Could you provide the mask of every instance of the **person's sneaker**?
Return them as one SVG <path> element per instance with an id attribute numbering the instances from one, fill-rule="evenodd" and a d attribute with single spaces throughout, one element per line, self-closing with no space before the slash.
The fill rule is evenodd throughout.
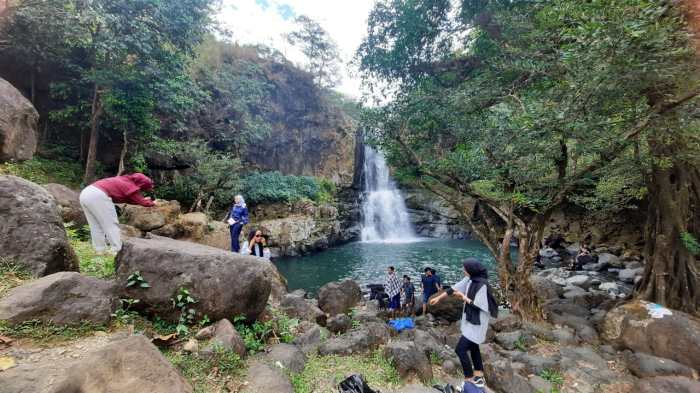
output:
<path id="1" fill-rule="evenodd" d="M 486 384 L 485 383 L 485 379 L 481 376 L 475 376 L 473 379 L 473 384 L 480 388 L 484 388 Z"/>

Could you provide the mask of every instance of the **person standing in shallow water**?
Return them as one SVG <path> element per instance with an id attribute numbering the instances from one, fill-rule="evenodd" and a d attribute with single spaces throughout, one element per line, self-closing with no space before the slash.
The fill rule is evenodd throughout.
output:
<path id="1" fill-rule="evenodd" d="M 117 215 L 114 203 L 124 203 L 151 207 L 157 205 L 154 201 L 142 195 L 142 191 L 153 191 L 153 180 L 141 173 L 135 173 L 128 175 L 112 177 L 98 180 L 81 191 L 79 198 L 80 203 L 90 227 L 92 247 L 99 254 L 106 252 L 108 243 L 112 253 L 116 253 L 122 249 L 121 234 Z"/>
<path id="2" fill-rule="evenodd" d="M 390 311 L 391 317 L 395 317 L 399 310 L 400 310 L 401 282 L 395 272 L 395 268 L 393 266 L 389 266 L 386 277 L 384 287 L 385 287 L 385 291 L 389 297 L 389 302 L 388 307 Z"/>
<path id="3" fill-rule="evenodd" d="M 245 201 L 241 195 L 235 195 L 234 202 L 227 216 L 227 222 L 229 226 L 231 238 L 231 250 L 236 253 L 240 252 L 240 246 L 239 239 L 241 231 L 244 225 L 248 223 L 248 210 Z"/>
<path id="4" fill-rule="evenodd" d="M 479 345 L 485 341 L 490 316 L 497 319 L 498 311 L 498 305 L 493 295 L 493 291 L 488 283 L 487 269 L 476 258 L 468 258 L 463 264 L 465 278 L 461 281 L 429 301 L 432 306 L 448 296 L 455 296 L 464 301 L 462 318 L 460 323 L 461 337 L 455 349 L 463 369 L 465 384 L 472 383 L 481 389 L 486 385 L 483 375 L 483 365 Z M 463 391 L 467 390 L 465 385 Z"/>

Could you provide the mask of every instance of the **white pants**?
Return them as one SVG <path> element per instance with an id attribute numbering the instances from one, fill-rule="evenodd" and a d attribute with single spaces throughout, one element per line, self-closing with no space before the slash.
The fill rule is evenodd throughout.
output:
<path id="1" fill-rule="evenodd" d="M 114 252 L 118 252 L 122 246 L 120 230 L 116 210 L 112 201 L 106 193 L 100 189 L 94 186 L 87 186 L 80 194 L 80 203 L 82 207 L 90 228 L 92 245 L 96 252 L 105 252 L 108 241 L 110 247 Z"/>

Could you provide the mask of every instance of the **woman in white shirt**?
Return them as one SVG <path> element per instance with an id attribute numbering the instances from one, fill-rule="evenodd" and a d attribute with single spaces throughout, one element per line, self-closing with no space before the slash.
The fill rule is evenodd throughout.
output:
<path id="1" fill-rule="evenodd" d="M 463 311 L 460 328 L 462 335 L 455 349 L 461 363 L 466 383 L 471 383 L 482 389 L 485 385 L 483 374 L 483 365 L 479 348 L 479 344 L 485 341 L 490 316 L 496 319 L 498 310 L 498 305 L 489 286 L 487 269 L 475 258 L 468 258 L 463 264 L 465 278 L 430 301 L 433 306 L 447 296 L 456 296 L 464 301 Z"/>

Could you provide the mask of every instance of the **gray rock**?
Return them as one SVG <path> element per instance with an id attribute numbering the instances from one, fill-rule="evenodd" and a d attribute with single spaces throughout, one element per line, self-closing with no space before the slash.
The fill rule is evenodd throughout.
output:
<path id="1" fill-rule="evenodd" d="M 339 314 L 328 319 L 326 325 L 327 328 L 333 333 L 343 333 L 347 331 L 351 327 L 352 321 L 348 315 L 344 314 Z"/>
<path id="2" fill-rule="evenodd" d="M 634 393 L 657 393 L 661 392 L 686 393 L 696 393 L 700 392 L 700 382 L 683 376 L 666 376 L 643 379 L 639 380 L 634 387 Z"/>
<path id="3" fill-rule="evenodd" d="M 118 305 L 117 291 L 114 282 L 81 275 L 75 272 L 61 272 L 46 276 L 13 289 L 4 298 L 0 299 L 0 320 L 15 324 L 31 320 L 39 320 L 60 325 L 78 324 L 85 321 L 101 324 L 105 324 L 109 322 L 111 314 Z"/>
<path id="4" fill-rule="evenodd" d="M 619 273 L 618 273 L 620 281 L 627 283 L 634 283 L 635 279 L 635 277 L 640 276 L 643 272 L 643 268 L 631 269 L 627 269 L 627 268 L 619 271 Z"/>
<path id="5" fill-rule="evenodd" d="M 599 254 L 598 255 L 598 263 L 603 264 L 606 266 L 621 267 L 622 267 L 622 263 L 619 258 L 615 255 L 610 253 L 601 253 Z"/>
<path id="6" fill-rule="evenodd" d="M 205 356 L 209 356 L 213 354 L 218 347 L 228 351 L 232 351 L 242 357 L 246 355 L 246 348 L 245 343 L 231 322 L 226 319 L 222 319 L 215 324 L 204 329 L 211 329 L 211 333 L 204 333 L 201 329 L 196 336 L 200 337 L 209 336 L 211 339 L 208 346 L 201 351 L 201 354 Z"/>
<path id="7" fill-rule="evenodd" d="M 336 354 L 337 355 L 347 355 L 357 353 L 363 353 L 375 349 L 389 341 L 389 331 L 385 324 L 371 323 L 363 324 L 360 328 L 351 331 L 342 336 L 336 336 L 331 338 L 321 345 L 318 350 L 319 354 L 324 355 Z"/>
<path id="8" fill-rule="evenodd" d="M 362 297 L 361 290 L 358 284 L 352 280 L 346 280 L 338 282 L 331 282 L 321 287 L 318 292 L 318 302 L 319 308 L 329 315 L 334 315 L 347 313 L 361 301 Z"/>
<path id="9" fill-rule="evenodd" d="M 580 287 L 571 285 L 564 288 L 564 292 L 563 297 L 566 299 L 572 299 L 578 297 L 587 295 L 586 294 L 586 290 Z"/>
<path id="10" fill-rule="evenodd" d="M 63 185 L 54 183 L 42 185 L 54 198 L 59 209 L 59 211 L 64 223 L 74 222 L 78 226 L 82 226 L 88 224 L 79 201 L 79 193 Z"/>
<path id="11" fill-rule="evenodd" d="M 301 373 L 304 369 L 306 364 L 307 358 L 303 351 L 300 350 L 297 346 L 288 344 L 281 343 L 273 346 L 270 351 L 266 356 L 271 363 L 276 365 L 279 363 L 287 370 L 293 373 Z"/>
<path id="12" fill-rule="evenodd" d="M 422 381 L 429 382 L 433 377 L 432 367 L 427 356 L 411 342 L 398 342 L 394 341 L 386 345 L 383 352 L 385 358 L 390 359 L 402 378 L 406 378 L 410 375 L 415 373 Z"/>
<path id="13" fill-rule="evenodd" d="M 319 326 L 315 326 L 301 335 L 297 337 L 293 340 L 293 344 L 297 346 L 307 355 L 312 354 L 318 351 L 318 349 L 324 340 L 330 337 L 330 332 L 326 329 Z"/>
<path id="14" fill-rule="evenodd" d="M 14 176 L 0 176 L 0 216 L 2 220 L 0 227 L 0 248 L 2 256 L 23 266 L 30 271 L 33 275 L 38 277 L 62 271 L 78 271 L 78 260 L 69 243 L 63 223 L 54 198 L 42 187 L 36 184 Z M 5 82 L 0 79 L 0 83 Z"/>
<path id="15" fill-rule="evenodd" d="M 652 306 L 648 302 L 634 301 L 621 306 L 609 311 L 601 328 L 601 334 L 604 339 L 618 348 L 630 349 L 634 352 L 641 352 L 663 358 L 667 358 L 696 369 L 700 366 L 700 322 L 697 318 L 677 310 L 668 310 L 671 314 L 666 314 L 659 318 L 654 318 L 650 313 L 648 307 L 658 310 L 658 306 Z"/>
<path id="16" fill-rule="evenodd" d="M 490 321 L 490 324 L 493 329 L 498 332 L 506 332 L 515 330 L 521 328 L 521 322 L 520 318 L 516 315 L 512 313 L 508 312 L 503 312 L 499 317 Z"/>
<path id="17" fill-rule="evenodd" d="M 684 376 L 690 378 L 694 378 L 694 373 L 693 369 L 684 365 L 669 359 L 665 359 L 642 353 L 633 353 L 628 351 L 625 357 L 629 370 L 636 376 L 640 378 L 648 378 L 662 376 L 671 376 L 675 375 Z"/>
<path id="18" fill-rule="evenodd" d="M 554 329 L 553 332 L 554 339 L 562 345 L 574 345 L 578 343 L 578 339 L 576 337 L 574 333 L 570 328 L 562 327 L 563 328 Z"/>
<path id="19" fill-rule="evenodd" d="M 537 375 L 531 375 L 527 378 L 530 384 L 536 392 L 551 392 L 553 389 L 553 385 L 548 381 Z"/>
<path id="20" fill-rule="evenodd" d="M 150 284 L 150 288 L 126 288 L 122 296 L 140 300 L 140 304 L 145 311 L 169 321 L 177 321 L 181 312 L 172 305 L 172 298 L 183 288 L 188 290 L 196 302 L 192 307 L 200 317 L 205 315 L 214 320 L 241 315 L 254 321 L 264 310 L 270 295 L 276 269 L 270 262 L 262 258 L 242 255 L 203 245 L 156 236 L 149 239 L 130 238 L 125 240 L 122 250 L 116 257 L 117 273 L 117 282 L 125 288 L 128 277 L 136 271 Z"/>
<path id="21" fill-rule="evenodd" d="M 37 131 L 39 116 L 37 111 L 29 100 L 22 95 L 20 91 L 15 88 L 8 82 L 0 77 L 0 162 L 11 160 L 18 161 L 22 161 L 32 159 L 37 147 Z"/>
<path id="22" fill-rule="evenodd" d="M 643 266 L 640 262 L 636 261 L 632 261 L 634 262 L 627 263 L 625 266 L 626 269 L 636 269 L 643 268 Z"/>
<path id="23" fill-rule="evenodd" d="M 564 293 L 560 285 L 548 278 L 542 277 L 537 275 L 533 275 L 530 277 L 530 281 L 539 299 L 543 301 L 548 301 L 553 299 L 557 299 Z"/>
<path id="24" fill-rule="evenodd" d="M 248 382 L 243 389 L 243 393 L 261 393 L 265 392 L 284 393 L 294 393 L 294 389 L 289 378 L 284 372 L 277 367 L 272 366 L 260 361 L 254 361 L 248 369 L 246 380 Z"/>
<path id="25" fill-rule="evenodd" d="M 42 392 L 49 393 L 82 392 L 91 393 L 189 393 L 193 391 L 189 384 L 174 367 L 146 337 L 138 335 L 113 342 L 98 350 L 90 352 L 85 356 L 73 362 L 54 362 L 26 363 L 2 372 L 1 376 L 3 393 Z"/>
<path id="26" fill-rule="evenodd" d="M 557 251 L 552 248 L 542 248 L 544 249 L 540 249 L 539 254 L 541 257 L 548 258 L 552 258 L 559 255 Z"/>
<path id="27" fill-rule="evenodd" d="M 619 286 L 614 282 L 607 282 L 599 285 L 599 290 L 617 293 L 620 291 Z"/>
<path id="28" fill-rule="evenodd" d="M 590 277 L 586 275 L 576 275 L 566 279 L 567 286 L 574 286 L 579 287 L 584 289 L 588 289 L 590 287 L 591 283 L 591 277 Z M 566 287 L 565 290 L 566 292 Z"/>
<path id="29" fill-rule="evenodd" d="M 505 349 L 511 350 L 515 349 L 519 341 L 524 338 L 523 332 L 521 330 L 517 330 L 512 332 L 505 332 L 497 333 L 495 338 L 495 342 Z"/>
<path id="30" fill-rule="evenodd" d="M 280 306 L 281 310 L 286 314 L 291 317 L 316 323 L 322 326 L 325 326 L 327 317 L 325 313 L 319 308 L 314 300 L 305 298 L 294 294 L 288 294 L 281 299 Z"/>

